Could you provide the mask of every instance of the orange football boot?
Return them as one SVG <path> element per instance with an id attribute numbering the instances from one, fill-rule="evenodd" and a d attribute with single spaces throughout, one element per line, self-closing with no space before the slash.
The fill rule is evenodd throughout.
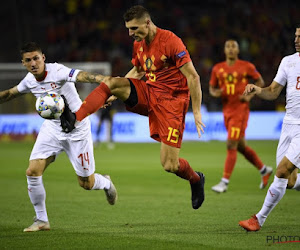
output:
<path id="1" fill-rule="evenodd" d="M 256 231 L 260 230 L 261 227 L 256 216 L 257 215 L 253 215 L 250 219 L 242 221 L 239 222 L 239 225 L 245 229 L 247 231 Z"/>

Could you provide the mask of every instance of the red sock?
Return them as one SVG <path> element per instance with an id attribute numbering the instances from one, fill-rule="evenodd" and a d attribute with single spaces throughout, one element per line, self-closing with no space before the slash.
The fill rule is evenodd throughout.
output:
<path id="1" fill-rule="evenodd" d="M 179 165 L 180 165 L 178 170 L 175 174 L 180 177 L 187 180 L 192 184 L 198 182 L 200 179 L 199 175 L 191 168 L 189 164 L 185 159 L 179 158 Z"/>
<path id="2" fill-rule="evenodd" d="M 247 160 L 253 164 L 256 168 L 260 170 L 264 165 L 254 150 L 247 146 L 246 145 L 244 155 Z"/>
<path id="3" fill-rule="evenodd" d="M 80 108 L 76 113 L 76 120 L 81 121 L 85 118 L 91 114 L 95 112 L 103 106 L 108 98 L 112 95 L 110 90 L 106 84 L 102 82 L 99 86 L 94 89 L 86 98 L 82 104 Z"/>
<path id="4" fill-rule="evenodd" d="M 227 179 L 229 180 L 235 165 L 237 157 L 237 150 L 235 149 L 227 149 L 227 156 L 225 161 L 225 165 L 223 174 L 223 178 Z"/>

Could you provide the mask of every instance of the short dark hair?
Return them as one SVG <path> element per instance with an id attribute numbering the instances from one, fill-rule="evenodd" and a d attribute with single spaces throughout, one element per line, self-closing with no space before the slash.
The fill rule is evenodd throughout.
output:
<path id="1" fill-rule="evenodd" d="M 20 52 L 21 57 L 23 57 L 23 54 L 29 52 L 38 51 L 42 53 L 43 53 L 41 47 L 35 42 L 29 42 L 25 44 L 21 47 Z"/>
<path id="2" fill-rule="evenodd" d="M 125 22 L 131 21 L 131 20 L 135 19 L 139 19 L 146 15 L 148 15 L 150 18 L 150 15 L 147 9 L 144 7 L 140 5 L 136 5 L 127 10 L 123 16 Z"/>
<path id="3" fill-rule="evenodd" d="M 300 28 L 300 22 L 298 23 L 296 23 L 295 28 L 297 28 L 295 29 Z"/>

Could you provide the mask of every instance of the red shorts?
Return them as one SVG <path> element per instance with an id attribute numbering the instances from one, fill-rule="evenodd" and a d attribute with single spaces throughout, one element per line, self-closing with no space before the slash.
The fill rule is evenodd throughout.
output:
<path id="1" fill-rule="evenodd" d="M 135 86 L 138 98 L 138 102 L 134 107 L 125 106 L 128 111 L 148 116 L 149 120 L 150 136 L 157 141 L 162 142 L 170 146 L 180 148 L 181 146 L 182 139 L 185 126 L 185 116 L 188 110 L 189 102 L 188 94 L 186 93 L 174 96 L 167 93 L 162 94 L 158 94 L 154 92 L 152 87 L 146 84 L 144 80 L 130 79 L 134 86 Z"/>
<path id="2" fill-rule="evenodd" d="M 242 113 L 244 114 L 239 114 L 239 116 L 233 115 L 224 115 L 224 118 L 225 126 L 227 130 L 228 134 L 227 139 L 230 140 L 238 141 L 242 138 L 245 137 L 245 130 L 246 130 L 249 117 L 249 110 L 247 110 Z"/>

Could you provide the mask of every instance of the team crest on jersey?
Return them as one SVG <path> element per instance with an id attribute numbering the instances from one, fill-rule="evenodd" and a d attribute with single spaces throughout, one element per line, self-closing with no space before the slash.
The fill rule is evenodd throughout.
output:
<path id="1" fill-rule="evenodd" d="M 223 75 L 225 79 L 225 82 L 231 84 L 235 84 L 237 83 L 237 79 L 238 75 L 237 72 L 233 72 L 232 75 L 230 72 L 229 74 L 225 73 Z"/>
<path id="2" fill-rule="evenodd" d="M 152 60 L 149 58 L 147 58 L 145 62 L 146 67 L 148 70 L 152 68 L 151 67 L 153 64 Z"/>
<path id="3" fill-rule="evenodd" d="M 228 74 L 227 77 L 227 81 L 230 83 L 232 83 L 234 79 L 232 74 Z"/>

